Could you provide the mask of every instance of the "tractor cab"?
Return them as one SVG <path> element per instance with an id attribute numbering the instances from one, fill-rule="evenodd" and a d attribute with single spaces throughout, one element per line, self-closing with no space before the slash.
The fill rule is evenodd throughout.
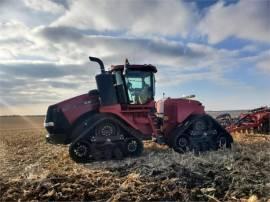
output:
<path id="1" fill-rule="evenodd" d="M 111 66 L 111 71 L 114 76 L 115 74 L 116 86 L 116 91 L 118 95 L 119 101 L 122 104 L 137 104 L 142 105 L 154 99 L 155 93 L 155 79 L 154 75 L 157 71 L 155 67 L 151 65 L 130 65 L 127 59 L 124 65 Z"/>
<path id="2" fill-rule="evenodd" d="M 105 71 L 103 63 L 98 58 L 94 58 L 90 57 L 90 60 L 93 61 L 98 62 L 101 68 L 101 74 L 96 75 L 96 81 L 100 99 L 102 106 L 108 106 L 117 104 L 138 105 L 144 105 L 149 102 L 154 100 L 155 92 L 155 79 L 154 75 L 157 71 L 156 67 L 152 65 L 130 65 L 127 59 L 124 65 L 118 65 L 112 66 L 110 71 Z"/>

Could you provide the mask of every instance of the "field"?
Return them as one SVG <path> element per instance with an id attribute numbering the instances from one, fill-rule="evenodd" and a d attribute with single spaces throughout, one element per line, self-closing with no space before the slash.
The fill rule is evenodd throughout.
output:
<path id="1" fill-rule="evenodd" d="M 135 201 L 176 201 L 255 201 L 259 200 L 266 201 L 270 199 L 270 136 L 247 136 L 243 134 L 234 134 L 235 141 L 232 150 L 223 150 L 196 155 L 190 153 L 181 155 L 164 146 L 160 146 L 150 142 L 145 142 L 145 150 L 142 156 L 138 158 L 130 158 L 120 161 L 113 161 L 97 162 L 83 165 L 72 162 L 69 158 L 66 146 L 56 146 L 45 143 L 45 136 L 46 132 L 42 127 L 43 117 L 0 117 L 0 201 L 6 201 L 21 200 L 25 201 L 34 200 L 80 200 Z"/>

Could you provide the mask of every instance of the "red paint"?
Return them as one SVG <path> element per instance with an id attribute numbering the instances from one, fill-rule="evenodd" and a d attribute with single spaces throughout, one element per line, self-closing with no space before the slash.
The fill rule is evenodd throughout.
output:
<path id="1" fill-rule="evenodd" d="M 64 101 L 57 104 L 59 110 L 60 108 L 68 120 L 70 124 L 72 124 L 82 115 L 90 111 L 95 110 L 99 108 L 99 101 L 98 96 L 89 96 L 88 94 L 85 94 L 78 96 Z"/>
<path id="2" fill-rule="evenodd" d="M 267 120 L 270 121 L 270 110 L 268 107 L 264 107 L 257 111 L 252 111 L 246 114 L 240 114 L 239 119 L 242 121 L 234 123 L 230 125 L 225 129 L 230 132 L 237 132 L 243 130 L 249 130 L 256 129 L 261 126 L 262 123 Z"/>
<path id="3" fill-rule="evenodd" d="M 205 114 L 204 107 L 200 102 L 193 100 L 177 98 L 173 99 L 169 98 L 165 100 L 164 105 L 164 115 L 165 119 L 164 124 L 164 131 L 165 135 L 168 135 L 172 130 L 174 128 L 180 123 L 181 123 L 192 114 Z"/>
<path id="4" fill-rule="evenodd" d="M 145 105 L 124 105 L 122 106 L 118 104 L 117 105 L 109 106 L 101 106 L 98 110 L 102 113 L 110 113 L 115 115 L 125 121 L 131 126 L 137 130 L 138 130 L 143 134 L 147 136 L 155 135 L 154 134 L 154 129 L 152 125 L 152 121 L 150 117 L 148 116 L 151 109 L 155 107 L 155 103 L 156 102 L 152 101 Z"/>
<path id="5" fill-rule="evenodd" d="M 125 121 L 126 123 L 146 136 L 157 136 L 157 130 L 154 125 L 153 120 L 154 114 L 151 115 L 151 111 L 154 111 L 155 106 L 155 102 L 151 101 L 144 105 L 122 105 L 118 104 L 110 106 L 100 106 L 98 96 L 89 96 L 88 94 L 84 94 L 79 96 L 66 100 L 57 104 L 59 110 L 60 108 L 68 120 L 70 124 L 73 124 L 79 117 L 88 112 L 95 110 L 99 111 L 101 113 L 109 113 L 114 115 Z M 186 99 L 175 99 L 167 98 L 164 103 L 164 116 L 169 119 L 164 121 L 164 134 L 167 135 L 172 131 L 172 129 L 182 122 L 192 114 L 205 114 L 204 108 L 200 102 L 192 100 Z"/>

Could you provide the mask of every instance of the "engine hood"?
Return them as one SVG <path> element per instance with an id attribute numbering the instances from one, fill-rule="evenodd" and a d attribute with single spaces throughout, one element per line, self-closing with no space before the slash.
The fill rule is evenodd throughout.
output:
<path id="1" fill-rule="evenodd" d="M 95 110 L 97 110 L 100 104 L 99 100 L 99 96 L 97 95 L 82 94 L 82 95 L 77 96 L 63 101 L 56 104 L 50 107 L 56 108 L 57 110 L 62 112 L 70 124 L 72 124 L 77 118 L 86 113 Z"/>

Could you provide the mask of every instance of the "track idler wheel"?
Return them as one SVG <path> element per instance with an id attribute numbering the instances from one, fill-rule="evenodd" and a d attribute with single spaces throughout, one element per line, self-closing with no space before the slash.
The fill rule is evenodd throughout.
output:
<path id="1" fill-rule="evenodd" d="M 175 151 L 179 153 L 184 153 L 190 151 L 191 147 L 190 149 L 190 141 L 188 137 L 184 135 L 178 134 L 177 134 L 174 139 L 172 143 L 172 146 Z"/>
<path id="2" fill-rule="evenodd" d="M 225 148 L 231 148 L 231 142 L 229 138 L 225 135 L 222 134 L 220 135 L 216 138 L 216 149 Z"/>
<path id="3" fill-rule="evenodd" d="M 69 148 L 69 154 L 72 159 L 73 160 L 78 163 L 86 163 L 89 159 L 90 153 L 90 143 L 85 140 L 79 140 L 79 141 L 72 143 Z"/>
<path id="4" fill-rule="evenodd" d="M 143 145 L 142 141 L 134 138 L 131 138 L 126 141 L 125 147 L 125 151 L 127 156 L 133 156 L 131 157 L 140 156 L 142 153 L 144 148 Z"/>

